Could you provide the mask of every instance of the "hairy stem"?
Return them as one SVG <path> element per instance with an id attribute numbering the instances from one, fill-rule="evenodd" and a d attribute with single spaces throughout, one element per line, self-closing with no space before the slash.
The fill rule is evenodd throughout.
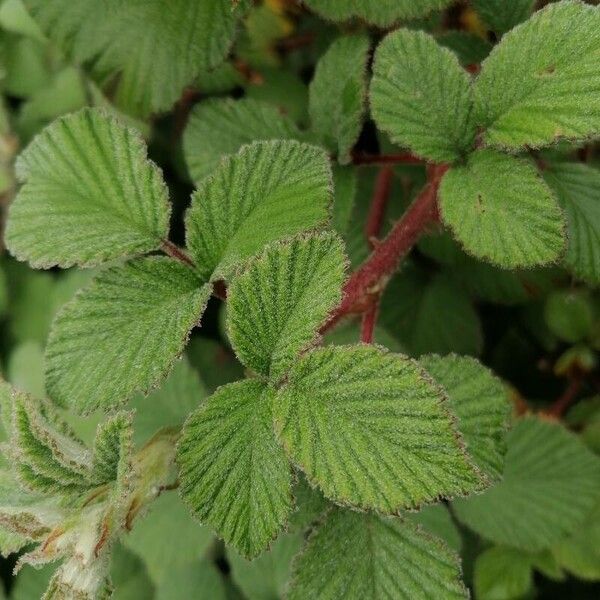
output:
<path id="1" fill-rule="evenodd" d="M 379 308 L 379 304 L 376 300 L 363 314 L 361 328 L 361 342 L 369 344 L 373 343 L 374 330 L 377 320 Z"/>
<path id="2" fill-rule="evenodd" d="M 369 213 L 365 227 L 365 234 L 368 242 L 373 249 L 376 244 L 383 222 L 390 195 L 393 177 L 393 169 L 391 165 L 384 165 L 379 172 L 375 184 Z"/>
<path id="3" fill-rule="evenodd" d="M 195 267 L 194 263 L 184 251 L 168 240 L 162 240 L 161 249 L 164 253 L 173 258 L 186 265 L 191 267 Z"/>

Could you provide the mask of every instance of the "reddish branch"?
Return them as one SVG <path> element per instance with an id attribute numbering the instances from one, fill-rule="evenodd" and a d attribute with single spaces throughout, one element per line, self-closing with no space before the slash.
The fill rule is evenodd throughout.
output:
<path id="1" fill-rule="evenodd" d="M 393 177 L 393 169 L 391 165 L 387 165 L 382 167 L 378 174 L 375 184 L 369 214 L 365 226 L 365 234 L 368 242 L 372 248 L 376 245 L 377 239 L 381 230 L 382 225 L 390 195 Z"/>
<path id="2" fill-rule="evenodd" d="M 184 251 L 179 248 L 174 244 L 168 240 L 162 240 L 161 248 L 165 254 L 193 268 L 195 266 L 193 262 L 187 255 Z"/>
<path id="3" fill-rule="evenodd" d="M 544 414 L 558 419 L 561 418 L 575 401 L 583 383 L 580 378 L 574 378 L 569 384 L 562 395 L 546 410 Z"/>
<path id="4" fill-rule="evenodd" d="M 373 342 L 374 329 L 377 321 L 379 306 L 379 304 L 376 300 L 363 314 L 361 328 L 361 341 L 368 344 Z"/>
<path id="5" fill-rule="evenodd" d="M 352 161 L 354 165 L 370 165 L 401 164 L 409 164 L 420 165 L 426 162 L 422 159 L 409 153 L 389 154 L 372 155 L 359 152 L 355 152 L 352 156 Z"/>

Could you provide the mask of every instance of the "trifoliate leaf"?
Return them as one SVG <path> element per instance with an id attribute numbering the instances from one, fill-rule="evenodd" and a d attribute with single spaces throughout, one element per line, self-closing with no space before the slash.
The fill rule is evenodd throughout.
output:
<path id="1" fill-rule="evenodd" d="M 476 110 L 479 124 L 485 127 L 484 141 L 489 145 L 510 149 L 545 146 L 561 138 L 577 140 L 600 134 L 600 100 L 596 91 L 598 79 L 597 55 L 600 50 L 600 9 L 577 1 L 568 0 L 552 4 L 534 14 L 528 21 L 506 34 L 484 62 L 475 86 Z"/>
<path id="2" fill-rule="evenodd" d="M 321 488 L 326 497 L 340 503 L 392 513 L 446 496 L 470 492 L 479 485 L 479 477 L 467 459 L 440 390 L 414 362 L 404 356 L 391 354 L 372 346 L 360 345 L 341 347 L 331 346 L 317 350 L 299 359 L 289 372 L 287 382 L 275 398 L 273 411 L 278 434 L 291 460 L 303 470 L 309 479 Z"/>
<path id="3" fill-rule="evenodd" d="M 246 260 L 267 244 L 320 226 L 327 222 L 332 189 L 332 177 L 328 158 L 324 151 L 312 146 L 292 141 L 259 142 L 243 147 L 238 154 L 224 159 L 213 174 L 201 182 L 192 199 L 192 204 L 186 215 L 186 235 L 188 247 L 197 264 L 198 270 L 203 277 L 217 279 L 229 276 L 234 266 Z"/>
<path id="4" fill-rule="evenodd" d="M 451 3 L 451 0 L 303 0 L 308 7 L 327 19 L 338 21 L 345 21 L 355 17 L 381 27 L 388 27 L 400 20 L 412 19 L 425 16 L 431 12 L 444 8 Z"/>
<path id="5" fill-rule="evenodd" d="M 595 456 L 573 435 L 564 430 L 560 425 L 531 418 L 527 418 L 518 422 L 507 438 L 507 450 L 503 480 L 481 495 L 454 501 L 454 509 L 459 519 L 482 536 L 496 543 L 536 552 L 550 546 L 573 531 L 600 498 L 600 460 Z"/>
<path id="6" fill-rule="evenodd" d="M 598 191 L 600 187 L 600 170 L 580 163 L 559 163 L 550 165 L 548 169 L 544 171 L 544 177 L 557 196 L 560 205 L 566 215 L 568 245 L 565 257 L 565 263 L 575 275 L 591 283 L 595 284 L 600 282 L 600 204 L 598 200 Z"/>
<path id="7" fill-rule="evenodd" d="M 533 165 L 524 160 L 490 150 L 481 150 L 473 153 L 465 166 L 455 166 L 446 173 L 440 187 L 440 207 L 442 219 L 467 251 L 475 256 L 504 268 L 528 267 L 555 262 L 563 252 L 565 243 L 564 231 L 565 227 L 563 215 L 552 192 L 540 177 Z"/>
<path id="8" fill-rule="evenodd" d="M 344 278 L 345 259 L 341 240 L 333 234 L 325 233 L 305 238 L 298 238 L 286 243 L 272 244 L 258 257 L 251 262 L 245 272 L 232 283 L 228 291 L 227 313 L 229 337 L 236 352 L 242 363 L 256 372 L 276 380 L 289 368 L 301 351 L 310 345 L 318 334 L 318 330 L 341 299 L 341 288 Z"/>
<path id="9" fill-rule="evenodd" d="M 200 409 L 191 415 L 186 422 L 178 450 L 182 497 L 200 521 L 213 526 L 219 535 L 238 552 L 248 558 L 253 558 L 265 550 L 283 526 L 291 510 L 291 472 L 286 456 L 277 443 L 273 429 L 271 412 L 272 392 L 257 380 L 246 380 L 219 388 Z"/>
<path id="10" fill-rule="evenodd" d="M 86 109 L 55 121 L 38 136 L 19 158 L 17 164 L 18 177 L 25 183 L 11 207 L 6 232 L 6 241 L 11 253 L 21 260 L 27 260 L 33 267 L 69 266 L 73 265 L 90 266 L 104 261 L 157 249 L 168 232 L 170 210 L 166 188 L 159 169 L 147 159 L 145 144 L 139 134 L 97 110 Z"/>
<path id="11" fill-rule="evenodd" d="M 489 27 L 496 32 L 502 34 L 510 30 L 514 27 L 528 18 L 534 8 L 535 0 L 512 0 L 510 3 L 505 0 L 473 0 L 473 5 L 478 14 Z"/>
<path id="12" fill-rule="evenodd" d="M 198 182 L 215 170 L 223 157 L 237 153 L 242 146 L 253 142 L 280 139 L 302 139 L 303 135 L 293 122 L 273 105 L 252 99 L 208 99 L 194 107 L 183 137 L 183 145 L 187 166 L 193 181 Z"/>
<path id="13" fill-rule="evenodd" d="M 308 598 L 318 598 L 324 600 L 378 600 L 382 598 L 409 598 L 413 600 L 429 600 L 436 597 L 450 600 L 468 598 L 468 593 L 461 580 L 460 563 L 458 556 L 443 543 L 408 521 L 333 509 L 323 524 L 311 535 L 303 552 L 294 562 L 294 574 L 288 595 L 289 600 L 304 600 Z"/>
<path id="14" fill-rule="evenodd" d="M 118 477 L 118 469 L 123 452 L 123 447 L 128 443 L 131 436 L 133 413 L 120 412 L 105 421 L 98 428 L 94 444 L 93 473 L 96 481 L 100 484 L 115 481 Z"/>
<path id="15" fill-rule="evenodd" d="M 96 79 L 111 91 L 116 103 L 128 112 L 142 116 L 169 109 L 179 97 L 184 87 L 192 83 L 201 70 L 216 66 L 224 59 L 233 41 L 237 20 L 248 4 L 244 1 L 233 3 L 220 0 L 199 0 L 190 5 L 189 0 L 106 0 L 100 3 L 95 0 L 80 0 L 74 3 L 69 0 L 25 0 L 25 4 L 36 21 L 51 40 L 59 45 L 74 61 L 88 63 Z"/>
<path id="16" fill-rule="evenodd" d="M 360 134 L 366 102 L 367 88 L 367 77 L 366 72 L 369 49 L 369 39 L 366 35 L 344 36 L 336 40 L 318 62 L 309 90 L 309 111 L 312 129 L 326 147 L 335 153 L 340 163 L 345 164 L 350 162 L 350 153 Z"/>
<path id="17" fill-rule="evenodd" d="M 459 63 L 455 54 L 437 44 L 434 38 L 424 32 L 402 29 L 389 34 L 379 46 L 375 55 L 370 95 L 373 118 L 380 129 L 389 134 L 393 142 L 409 148 L 418 155 L 439 162 L 455 161 L 465 154 L 473 144 L 476 131 L 473 118 L 471 86 L 469 76 Z"/>
<path id="18" fill-rule="evenodd" d="M 59 312 L 54 322 L 46 352 L 46 378 L 48 393 L 53 400 L 84 414 L 98 408 L 107 409 L 125 401 L 138 391 L 146 393 L 163 379 L 182 350 L 190 330 L 198 323 L 210 294 L 210 287 L 202 283 L 189 268 L 166 257 L 150 257 L 136 260 L 104 271 Z"/>
<path id="19" fill-rule="evenodd" d="M 528 593 L 532 591 L 533 583 L 533 576 L 531 564 L 520 551 L 511 548 L 501 547 L 494 547 L 485 551 L 476 558 L 474 574 L 474 586 L 477 600 L 511 600 L 527 597 Z"/>
<path id="20" fill-rule="evenodd" d="M 421 358 L 419 362 L 427 371 L 447 392 L 451 409 L 458 419 L 457 425 L 465 441 L 467 451 L 478 467 L 492 480 L 498 480 L 502 474 L 505 450 L 505 438 L 512 406 L 509 402 L 507 388 L 493 373 L 473 358 L 450 355 L 443 357 L 431 355 Z"/>

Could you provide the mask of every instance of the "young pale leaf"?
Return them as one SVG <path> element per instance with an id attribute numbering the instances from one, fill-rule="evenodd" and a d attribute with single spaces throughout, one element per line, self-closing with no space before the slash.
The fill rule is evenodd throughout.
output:
<path id="1" fill-rule="evenodd" d="M 275 380 L 282 376 L 295 360 L 300 352 L 311 344 L 317 335 L 318 329 L 341 298 L 341 288 L 344 278 L 345 258 L 341 241 L 334 234 L 324 233 L 306 238 L 297 238 L 289 242 L 272 244 L 258 257 L 252 261 L 245 272 L 233 281 L 228 291 L 227 316 L 229 337 L 237 354 L 245 365 L 256 372 Z"/>
<path id="2" fill-rule="evenodd" d="M 213 175 L 203 180 L 192 198 L 192 204 L 186 215 L 186 235 L 188 247 L 202 276 L 214 280 L 228 277 L 235 265 L 248 259 L 266 244 L 324 225 L 328 221 L 332 187 L 332 175 L 327 154 L 318 148 L 295 141 L 256 142 L 242 148 L 239 153 L 223 160 Z"/>
<path id="3" fill-rule="evenodd" d="M 228 99 L 209 99 L 197 105 L 192 112 L 183 137 L 183 148 L 188 169 L 193 180 L 197 183 L 214 171 L 224 156 L 237 153 L 242 146 L 253 142 L 277 139 L 302 139 L 303 135 L 293 122 L 273 105 L 248 98 L 238 100 Z"/>
<path id="4" fill-rule="evenodd" d="M 139 134 L 98 110 L 86 109 L 61 118 L 43 130 L 17 160 L 17 175 L 25 183 L 11 207 L 6 232 L 6 241 L 11 253 L 20 260 L 28 260 L 32 266 L 46 268 L 57 265 L 63 267 L 74 265 L 91 266 L 104 261 L 157 249 L 168 232 L 170 210 L 167 191 L 160 170 L 147 159 L 145 144 Z"/>
<path id="5" fill-rule="evenodd" d="M 167 257 L 150 257 L 137 260 L 105 270 L 60 311 L 54 321 L 46 352 L 46 379 L 49 395 L 57 402 L 84 414 L 98 408 L 109 409 L 125 401 L 138 391 L 146 393 L 166 376 L 177 356 L 181 353 L 190 330 L 198 323 L 210 294 L 210 286 L 204 285 L 189 268 Z"/>
<path id="6" fill-rule="evenodd" d="M 507 451 L 503 480 L 481 495 L 454 501 L 454 509 L 460 520 L 482 536 L 496 543 L 536 552 L 548 547 L 573 531 L 600 498 L 600 460 L 584 447 L 578 439 L 558 425 L 533 418 L 527 418 L 518 422 L 507 438 Z"/>
<path id="7" fill-rule="evenodd" d="M 510 30 L 517 25 L 524 21 L 530 16 L 535 4 L 535 0 L 512 0 L 508 2 L 505 0 L 472 0 L 474 8 L 486 24 L 495 32 L 502 34 Z"/>
<path id="8" fill-rule="evenodd" d="M 322 600 L 378 600 L 382 598 L 404 598 L 414 600 L 429 600 L 433 598 L 448 600 L 464 599 L 470 597 L 462 582 L 459 557 L 440 540 L 429 535 L 411 522 L 342 510 L 333 509 L 323 524 L 310 537 L 303 552 L 295 561 L 293 577 L 288 595 L 288 600 L 304 600 L 308 598 L 318 598 Z"/>
<path id="9" fill-rule="evenodd" d="M 600 188 L 600 170 L 580 163 L 565 163 L 552 164 L 543 174 L 547 182 L 554 191 L 562 208 L 566 214 L 568 246 L 565 258 L 565 262 L 575 275 L 593 284 L 600 283 L 600 204 L 597 199 Z"/>
<path id="10" fill-rule="evenodd" d="M 178 449 L 182 497 L 200 521 L 214 527 L 220 536 L 246 558 L 253 558 L 265 550 L 283 526 L 292 508 L 291 473 L 287 458 L 275 439 L 272 423 L 272 392 L 257 380 L 246 380 L 219 388 L 200 409 L 192 414 L 186 422 Z"/>
<path id="11" fill-rule="evenodd" d="M 504 268 L 528 267 L 550 263 L 558 260 L 565 247 L 564 219 L 560 208 L 552 192 L 541 178 L 533 165 L 527 161 L 491 150 L 481 150 L 473 153 L 465 166 L 455 166 L 446 173 L 440 187 L 440 208 L 442 219 L 467 251 L 475 256 Z"/>
<path id="12" fill-rule="evenodd" d="M 439 162 L 455 161 L 465 154 L 473 144 L 475 133 L 472 105 L 472 94 L 469 76 L 459 63 L 455 53 L 438 45 L 434 38 L 424 32 L 402 29 L 389 34 L 378 48 L 375 55 L 370 93 L 372 114 L 378 127 L 388 133 L 394 142 L 407 147 L 420 156 Z"/>
<path id="13" fill-rule="evenodd" d="M 388 27 L 402 19 L 411 19 L 425 16 L 431 12 L 444 8 L 453 2 L 451 0 L 303 0 L 307 6 L 327 19 L 338 21 L 345 21 L 355 17 L 381 27 Z"/>
<path id="14" fill-rule="evenodd" d="M 480 485 L 479 476 L 469 462 L 445 405 L 443 393 L 412 360 L 371 346 L 360 345 L 343 347 L 332 346 L 317 350 L 299 359 L 289 373 L 287 382 L 273 402 L 276 429 L 290 457 L 330 499 L 340 503 L 392 513 L 446 496 L 468 493 Z"/>
<path id="15" fill-rule="evenodd" d="M 467 450 L 477 466 L 492 480 L 498 480 L 502 474 L 505 450 L 505 439 L 511 410 L 506 387 L 493 373 L 473 358 L 450 355 L 443 357 L 431 355 L 421 358 L 420 363 L 447 392 L 452 412 L 458 417 L 458 427 L 465 441 Z"/>
<path id="16" fill-rule="evenodd" d="M 505 35 L 483 64 L 475 86 L 476 110 L 479 124 L 485 127 L 484 141 L 489 145 L 510 149 L 545 146 L 560 138 L 581 139 L 600 134 L 600 98 L 597 92 L 600 76 L 597 66 L 600 49 L 600 8 L 590 6 L 578 0 L 565 0 L 548 6 L 534 14 L 532 18 Z"/>
<path id="17" fill-rule="evenodd" d="M 369 49 L 369 39 L 366 35 L 344 36 L 335 41 L 319 61 L 309 91 L 309 111 L 312 129 L 326 147 L 335 152 L 340 163 L 345 164 L 351 161 L 350 153 L 360 134 L 366 101 L 367 89 L 367 77 L 366 72 Z"/>
<path id="18" fill-rule="evenodd" d="M 99 484 L 111 482 L 116 480 L 118 476 L 118 469 L 123 452 L 123 448 L 128 444 L 131 437 L 133 416 L 132 412 L 119 412 L 101 424 L 98 428 L 94 443 L 93 474 L 96 480 Z"/>

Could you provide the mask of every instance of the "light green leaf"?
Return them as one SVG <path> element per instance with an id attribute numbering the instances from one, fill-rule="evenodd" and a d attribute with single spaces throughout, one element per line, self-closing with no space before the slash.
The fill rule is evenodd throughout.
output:
<path id="1" fill-rule="evenodd" d="M 508 396 L 508 391 L 502 381 L 475 359 L 456 355 L 440 356 L 429 355 L 421 358 L 420 363 L 427 371 L 447 392 L 451 409 L 458 419 L 457 425 L 465 441 L 467 451 L 478 467 L 492 480 L 498 480 L 502 474 L 505 450 L 505 438 L 512 409 Z"/>
<path id="2" fill-rule="evenodd" d="M 236 264 L 246 260 L 267 244 L 324 225 L 328 220 L 332 189 L 332 176 L 327 154 L 316 147 L 292 141 L 259 142 L 243 147 L 239 153 L 223 160 L 213 175 L 203 180 L 192 197 L 192 204 L 186 215 L 186 233 L 187 243 L 201 276 L 215 280 L 228 277 Z"/>
<path id="3" fill-rule="evenodd" d="M 42 347 L 39 343 L 32 341 L 28 341 L 20 344 L 14 347 L 9 359 L 6 372 L 7 378 L 14 386 L 30 394 L 36 398 L 45 398 L 44 369 L 43 363 L 44 359 L 44 353 Z"/>
<path id="4" fill-rule="evenodd" d="M 116 103 L 128 112 L 144 116 L 169 109 L 179 97 L 184 87 L 192 83 L 200 70 L 216 66 L 224 59 L 233 41 L 238 18 L 248 5 L 245 1 L 233 3 L 220 0 L 199 0 L 190 4 L 189 0 L 104 0 L 100 2 L 93 0 L 25 0 L 25 4 L 36 21 L 53 42 L 57 43 L 74 61 L 88 63 L 96 79 L 111 91 Z"/>
<path id="5" fill-rule="evenodd" d="M 149 577 L 143 561 L 136 555 L 128 551 L 119 544 L 111 551 L 111 578 L 115 589 L 110 600 L 149 600 L 154 598 L 154 587 Z"/>
<path id="6" fill-rule="evenodd" d="M 87 413 L 97 408 L 107 409 L 126 401 L 137 391 L 147 393 L 168 374 L 176 357 L 181 354 L 190 330 L 198 323 L 210 294 L 210 286 L 202 284 L 190 269 L 166 257 L 149 257 L 111 268 L 103 272 L 60 311 L 54 322 L 46 351 L 46 380 L 48 392 L 52 399 L 81 413 Z"/>
<path id="7" fill-rule="evenodd" d="M 441 497 L 467 493 L 479 487 L 479 477 L 465 455 L 459 435 L 454 429 L 441 391 L 412 360 L 366 345 L 340 347 L 332 346 L 316 350 L 298 360 L 289 373 L 287 381 L 275 399 L 273 407 L 277 432 L 291 460 L 302 469 L 310 480 L 321 488 L 326 497 L 340 503 L 392 513 L 404 508 L 413 508 Z"/>
<path id="8" fill-rule="evenodd" d="M 600 98 L 596 92 L 600 77 L 597 66 L 600 47 L 600 9 L 577 1 L 567 0 L 552 4 L 534 14 L 528 21 L 506 34 L 484 62 L 475 86 L 475 97 L 479 124 L 486 128 L 483 139 L 489 145 L 510 149 L 545 146 L 561 138 L 577 140 L 600 134 Z"/>
<path id="9" fill-rule="evenodd" d="M 119 412 L 102 423 L 98 428 L 94 443 L 93 472 L 96 480 L 99 484 L 111 482 L 116 480 L 118 476 L 118 470 L 123 452 L 123 448 L 128 444 L 132 434 L 132 428 L 133 414 L 130 412 Z"/>
<path id="10" fill-rule="evenodd" d="M 388 35 L 379 46 L 375 55 L 370 95 L 373 118 L 380 129 L 389 134 L 393 142 L 407 147 L 420 156 L 439 162 L 448 162 L 458 160 L 472 147 L 476 132 L 472 108 L 472 95 L 469 75 L 460 65 L 455 54 L 437 44 L 434 38 L 424 32 L 401 29 Z"/>
<path id="11" fill-rule="evenodd" d="M 474 586 L 477 600 L 515 600 L 525 597 L 527 593 L 531 592 L 533 587 L 533 576 L 531 564 L 521 552 L 510 548 L 494 547 L 487 550 L 476 558 L 474 574 Z"/>
<path id="12" fill-rule="evenodd" d="M 314 342 L 319 328 L 341 299 L 341 288 L 344 278 L 345 259 L 341 240 L 333 234 L 325 233 L 305 238 L 297 238 L 289 242 L 272 244 L 258 257 L 251 262 L 245 272 L 233 281 L 228 291 L 227 316 L 229 338 L 242 363 L 256 372 L 276 380 L 282 376 L 301 352 Z"/>
<path id="13" fill-rule="evenodd" d="M 327 19 L 338 21 L 344 21 L 355 17 L 381 27 L 388 27 L 402 19 L 409 19 L 426 16 L 430 12 L 444 8 L 452 2 L 452 0 L 303 0 L 307 6 Z"/>
<path id="14" fill-rule="evenodd" d="M 600 460 L 584 447 L 580 441 L 557 424 L 546 422 L 533 418 L 527 418 L 518 422 L 507 438 L 507 451 L 503 480 L 481 495 L 454 501 L 454 508 L 459 519 L 482 536 L 496 543 L 536 552 L 552 545 L 573 531 L 600 498 Z"/>
<path id="15" fill-rule="evenodd" d="M 472 2 L 475 9 L 484 22 L 495 32 L 502 34 L 510 30 L 520 23 L 526 20 L 531 14 L 535 4 L 535 0 L 511 0 L 509 3 L 504 0 L 473 0 Z"/>
<path id="16" fill-rule="evenodd" d="M 309 112 L 312 130 L 322 141 L 325 146 L 336 154 L 340 163 L 347 164 L 351 159 L 350 153 L 360 134 L 366 105 L 367 85 L 367 64 L 369 49 L 369 39 L 366 35 L 343 36 L 335 40 L 318 62 L 309 90 Z"/>
<path id="17" fill-rule="evenodd" d="M 600 188 L 600 170 L 581 163 L 559 163 L 550 165 L 543 173 L 546 180 L 557 196 L 560 205 L 566 215 L 568 244 L 565 262 L 575 275 L 591 283 L 596 284 L 600 282 L 600 202 L 598 202 L 598 195 Z"/>
<path id="18" fill-rule="evenodd" d="M 233 100 L 234 99 L 209 99 L 198 104 L 193 110 L 183 136 L 183 148 L 188 169 L 193 180 L 199 182 L 214 171 L 225 156 L 237 153 L 242 146 L 253 142 L 280 139 L 302 139 L 303 135 L 293 122 L 273 105 L 253 99 Z"/>
<path id="19" fill-rule="evenodd" d="M 294 563 L 294 574 L 288 595 L 288 600 L 305 600 L 312 597 L 321 600 L 378 600 L 382 598 L 409 598 L 413 600 L 429 600 L 433 598 L 448 600 L 468 598 L 468 593 L 461 580 L 459 557 L 439 540 L 430 536 L 411 522 L 334 509 L 320 528 L 310 537 L 304 551 Z"/>
<path id="20" fill-rule="evenodd" d="M 162 584 L 158 588 L 156 594 L 156 600 L 208 600 L 227 600 L 228 596 L 221 575 L 215 566 L 206 559 L 184 566 L 169 572 Z"/>
<path id="21" fill-rule="evenodd" d="M 530 162 L 491 150 L 481 150 L 473 153 L 465 166 L 455 166 L 446 173 L 440 187 L 440 208 L 442 219 L 449 227 L 468 253 L 504 268 L 528 267 L 555 262 L 560 258 L 565 246 L 565 225 L 562 212 L 553 194 Z"/>
<path id="22" fill-rule="evenodd" d="M 202 407 L 190 416 L 186 422 L 178 450 L 182 497 L 200 521 L 214 527 L 220 536 L 246 558 L 252 558 L 264 551 L 284 525 L 292 507 L 290 467 L 283 451 L 278 445 L 273 431 L 271 410 L 272 392 L 257 380 L 246 380 L 219 388 Z"/>
<path id="23" fill-rule="evenodd" d="M 168 232 L 170 210 L 167 192 L 160 170 L 147 159 L 145 144 L 137 132 L 122 125 L 115 119 L 93 109 L 86 109 L 57 120 L 42 132 L 17 160 L 17 175 L 25 183 L 11 207 L 6 232 L 6 241 L 10 251 L 20 260 L 27 260 L 33 267 L 69 266 L 74 265 L 89 266 L 120 257 L 137 254 L 157 249 Z"/>
<path id="24" fill-rule="evenodd" d="M 31 600 L 41 598 L 47 587 L 53 573 L 56 569 L 56 565 L 50 564 L 40 569 L 36 569 L 30 566 L 27 566 L 19 572 L 16 578 L 12 589 L 10 598 L 13 600 Z"/>

